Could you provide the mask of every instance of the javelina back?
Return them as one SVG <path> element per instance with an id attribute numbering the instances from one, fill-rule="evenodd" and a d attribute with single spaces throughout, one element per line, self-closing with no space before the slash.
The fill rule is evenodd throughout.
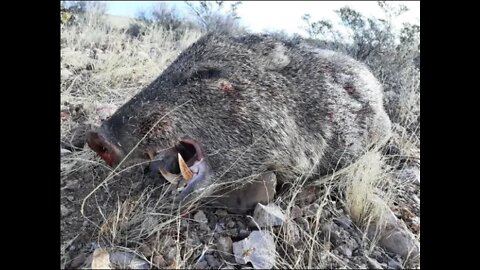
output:
<path id="1" fill-rule="evenodd" d="M 117 166 L 127 155 L 130 161 L 149 158 L 159 160 L 152 163 L 152 168 L 161 171 L 163 176 L 172 181 L 172 177 L 181 174 L 189 181 L 179 198 L 193 197 L 202 190 L 211 195 L 214 184 L 239 183 L 258 183 L 244 186 L 240 191 L 228 193 L 229 207 L 237 206 L 248 210 L 258 201 L 264 202 L 266 197 L 271 198 L 275 184 L 264 180 L 271 177 L 270 172 L 283 181 L 294 180 L 295 176 L 313 170 L 317 174 L 324 174 L 332 170 L 341 168 L 353 161 L 363 153 L 368 145 L 390 134 L 390 121 L 383 107 L 381 85 L 364 65 L 344 55 L 312 47 L 299 39 L 285 40 L 266 35 L 250 35 L 238 37 L 210 34 L 203 37 L 179 55 L 177 59 L 151 84 L 140 92 L 103 123 L 99 129 L 88 134 L 88 143 L 110 166 Z M 227 193 L 223 190 L 220 195 Z"/>

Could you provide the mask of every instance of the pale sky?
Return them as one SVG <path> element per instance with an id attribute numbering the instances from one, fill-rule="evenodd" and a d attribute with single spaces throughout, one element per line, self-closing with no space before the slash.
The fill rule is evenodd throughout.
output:
<path id="1" fill-rule="evenodd" d="M 334 22 L 339 19 L 333 11 L 345 6 L 349 6 L 366 15 L 371 15 L 379 17 L 382 13 L 376 1 L 244 1 L 238 6 L 237 13 L 242 18 L 241 22 L 253 32 L 261 32 L 265 30 L 282 30 L 288 33 L 296 33 L 303 34 L 301 17 L 306 13 L 310 14 L 313 21 L 324 19 L 329 19 Z M 108 13 L 114 15 L 134 17 L 139 10 L 147 8 L 156 3 L 153 1 L 107 1 Z M 396 1 L 391 4 L 401 3 L 411 9 L 396 20 L 399 26 L 403 22 L 408 22 L 420 24 L 420 1 Z M 183 1 L 166 2 L 174 6 L 179 10 L 183 10 L 187 7 Z M 230 2 L 224 2 L 229 6 Z"/>

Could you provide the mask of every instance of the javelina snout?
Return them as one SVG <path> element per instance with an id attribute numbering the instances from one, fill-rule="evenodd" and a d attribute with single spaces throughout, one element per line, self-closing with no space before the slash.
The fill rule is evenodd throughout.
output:
<path id="1" fill-rule="evenodd" d="M 148 151 L 144 156 L 148 157 L 151 161 L 149 167 L 149 171 L 154 174 L 159 174 L 169 182 L 178 186 L 185 185 L 179 197 L 182 199 L 187 195 L 192 192 L 199 183 L 207 179 L 208 175 L 208 168 L 203 149 L 199 143 L 194 139 L 183 137 L 174 146 L 157 152 Z M 100 129 L 87 132 L 87 144 L 93 150 L 111 167 L 117 167 L 128 154 L 121 147 L 116 145 L 109 140 L 107 135 Z"/>
<path id="2" fill-rule="evenodd" d="M 88 146 L 98 154 L 109 166 L 113 167 L 117 166 L 124 157 L 125 156 L 121 148 L 115 145 L 108 140 L 104 133 L 100 131 L 96 130 L 97 131 L 89 131 L 87 134 L 87 139 L 86 139 Z"/>

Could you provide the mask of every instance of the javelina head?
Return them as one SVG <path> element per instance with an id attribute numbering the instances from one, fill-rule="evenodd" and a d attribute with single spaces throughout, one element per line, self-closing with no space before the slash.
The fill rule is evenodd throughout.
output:
<path id="1" fill-rule="evenodd" d="M 121 162 L 126 165 L 127 160 L 156 159 L 151 168 L 158 169 L 167 180 L 172 181 L 173 176 L 181 174 L 190 181 L 183 193 L 190 193 L 197 184 L 208 185 L 212 178 L 220 174 L 220 168 L 226 168 L 237 157 L 227 150 L 251 144 L 251 130 L 260 126 L 246 111 L 246 100 L 250 100 L 242 89 L 252 87 L 256 76 L 265 70 L 262 59 L 266 50 L 250 44 L 258 44 L 259 38 L 254 36 L 238 38 L 213 35 L 207 35 L 187 49 L 150 85 L 140 92 L 104 122 L 100 128 L 89 133 L 87 141 L 90 148 L 97 152 L 109 166 L 116 166 Z M 276 45 L 266 42 L 265 46 L 273 50 Z"/>

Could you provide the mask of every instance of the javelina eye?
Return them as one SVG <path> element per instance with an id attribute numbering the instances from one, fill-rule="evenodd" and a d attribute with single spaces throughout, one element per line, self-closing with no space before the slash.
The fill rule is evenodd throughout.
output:
<path id="1" fill-rule="evenodd" d="M 205 68 L 200 68 L 194 71 L 193 72 L 191 78 L 191 79 L 196 80 L 204 79 L 219 78 L 221 75 L 221 70 L 216 68 L 210 67 L 203 67 Z"/>

